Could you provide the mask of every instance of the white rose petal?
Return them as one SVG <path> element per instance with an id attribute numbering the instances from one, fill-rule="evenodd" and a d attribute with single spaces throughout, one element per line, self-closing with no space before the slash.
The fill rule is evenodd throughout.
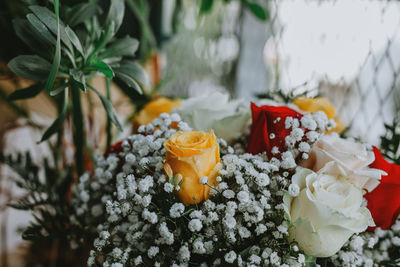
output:
<path id="1" fill-rule="evenodd" d="M 208 95 L 202 95 L 197 97 L 193 97 L 182 101 L 181 107 L 173 110 L 181 116 L 182 120 L 188 123 L 193 129 L 201 131 L 209 131 L 211 128 L 219 138 L 222 138 L 229 142 L 241 135 L 245 129 L 250 118 L 250 108 L 239 100 L 229 101 L 229 95 L 218 92 L 214 92 Z"/>
<path id="2" fill-rule="evenodd" d="M 383 171 L 367 167 L 375 160 L 374 153 L 364 145 L 350 140 L 340 138 L 335 132 L 331 134 L 322 136 L 312 148 L 309 154 L 309 158 L 301 163 L 302 166 L 317 172 L 324 168 L 324 173 L 335 175 L 340 175 L 348 178 L 350 182 L 359 187 L 368 190 L 369 192 L 378 186 L 381 175 L 386 174 Z"/>

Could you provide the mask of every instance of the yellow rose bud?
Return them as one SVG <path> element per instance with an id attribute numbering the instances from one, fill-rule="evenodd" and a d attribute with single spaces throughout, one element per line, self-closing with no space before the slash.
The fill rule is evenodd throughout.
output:
<path id="1" fill-rule="evenodd" d="M 334 107 L 330 101 L 327 98 L 323 97 L 309 98 L 303 96 L 296 98 L 293 103 L 300 109 L 300 110 L 308 112 L 313 112 L 322 111 L 327 115 L 328 119 L 334 119 L 335 122 L 337 126 L 328 132 L 334 132 L 341 133 L 346 128 L 339 120 L 335 119 L 337 113 Z"/>
<path id="2" fill-rule="evenodd" d="M 181 106 L 181 102 L 178 98 L 178 100 L 172 100 L 164 97 L 160 97 L 153 100 L 144 106 L 142 110 L 134 117 L 134 123 L 138 125 L 138 126 L 143 125 L 150 123 L 162 113 L 170 113 L 173 109 Z"/>
<path id="3" fill-rule="evenodd" d="M 175 185 L 180 184 L 180 190 L 176 193 L 184 205 L 189 205 L 199 203 L 209 198 L 210 186 L 217 186 L 216 178 L 222 166 L 220 162 L 219 146 L 214 133 L 212 130 L 207 133 L 205 132 L 195 131 L 181 132 L 180 130 L 163 143 L 166 150 L 166 162 L 164 166 L 165 173 L 170 177 L 174 176 Z M 200 179 L 205 176 L 208 176 L 207 184 L 201 184 Z"/>

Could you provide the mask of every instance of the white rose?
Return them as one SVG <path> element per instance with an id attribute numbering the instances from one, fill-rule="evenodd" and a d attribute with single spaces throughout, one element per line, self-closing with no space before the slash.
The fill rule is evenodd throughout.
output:
<path id="1" fill-rule="evenodd" d="M 322 136 L 318 142 L 313 146 L 309 154 L 309 158 L 301 163 L 300 165 L 316 172 L 324 168 L 326 174 L 339 175 L 348 177 L 350 182 L 359 187 L 367 190 L 370 192 L 378 186 L 381 178 L 381 176 L 386 173 L 380 170 L 367 167 L 375 160 L 374 153 L 364 144 L 357 143 L 346 139 L 341 138 L 335 133 Z M 336 164 L 331 164 L 329 168 L 325 168 L 326 163 L 334 161 Z"/>
<path id="2" fill-rule="evenodd" d="M 298 185 L 300 189 L 300 194 L 296 197 L 291 197 L 288 192 L 284 197 L 284 207 L 287 217 L 291 224 L 289 231 L 289 239 L 298 243 L 299 247 L 308 255 L 318 257 L 330 257 L 340 250 L 343 245 L 353 234 L 365 231 L 368 226 L 374 226 L 373 220 L 368 209 L 362 206 L 363 195 L 361 189 L 350 183 L 345 177 L 328 175 L 323 173 L 316 173 L 308 169 L 299 167 L 292 178 L 292 183 Z"/>
<path id="3" fill-rule="evenodd" d="M 233 101 L 229 101 L 229 95 L 218 92 L 215 92 L 209 95 L 204 95 L 187 99 L 182 101 L 182 106 L 174 110 L 174 111 L 180 115 L 183 121 L 187 122 L 193 129 L 200 131 L 208 131 L 213 129 L 217 137 L 224 138 L 228 143 L 235 138 L 241 136 L 250 118 L 250 108 L 242 102 L 238 100 Z"/>

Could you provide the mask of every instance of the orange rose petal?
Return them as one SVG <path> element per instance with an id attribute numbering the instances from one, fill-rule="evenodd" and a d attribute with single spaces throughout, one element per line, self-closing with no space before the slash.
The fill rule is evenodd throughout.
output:
<path id="1" fill-rule="evenodd" d="M 139 125 L 145 125 L 151 122 L 156 118 L 162 113 L 170 113 L 173 109 L 181 106 L 181 101 L 179 100 L 173 100 L 163 97 L 159 97 L 146 104 L 142 109 L 134 118 L 134 122 Z"/>
<path id="2" fill-rule="evenodd" d="M 214 132 L 212 130 L 207 133 L 194 131 L 188 132 L 177 132 L 164 142 L 164 146 L 167 150 L 166 155 L 166 162 L 164 169 L 167 175 L 171 173 L 180 175 L 184 178 L 177 194 L 183 204 L 188 205 L 198 203 L 207 199 L 209 195 L 210 187 L 199 183 L 200 178 L 204 176 L 209 176 L 209 182 L 216 185 L 216 178 L 221 165 L 220 161 L 219 148 Z"/>
<path id="3" fill-rule="evenodd" d="M 171 166 L 167 163 L 165 163 L 163 167 L 164 167 L 164 170 L 166 174 L 168 177 L 172 177 L 173 176 L 173 172 Z"/>
<path id="4" fill-rule="evenodd" d="M 309 98 L 302 96 L 297 98 L 292 102 L 300 109 L 300 110 L 308 112 L 313 112 L 322 111 L 327 115 L 328 119 L 335 119 L 336 125 L 337 123 L 337 126 L 331 130 L 326 132 L 328 133 L 335 132 L 339 133 L 343 132 L 346 127 L 338 120 L 336 120 L 335 118 L 337 114 L 337 113 L 334 107 L 331 102 L 327 98 L 323 97 Z"/>

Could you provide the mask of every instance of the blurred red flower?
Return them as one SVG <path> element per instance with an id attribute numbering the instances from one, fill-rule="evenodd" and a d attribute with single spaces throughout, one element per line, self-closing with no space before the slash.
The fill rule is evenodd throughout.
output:
<path id="1" fill-rule="evenodd" d="M 372 147 L 375 155 L 375 161 L 369 166 L 372 168 L 376 168 L 385 171 L 388 175 L 383 176 L 379 185 L 373 191 L 366 194 L 365 197 L 368 202 L 367 206 L 371 213 L 376 226 L 368 229 L 373 231 L 376 227 L 381 227 L 383 229 L 389 229 L 394 223 L 400 214 L 400 165 L 388 162 L 382 155 L 378 148 Z"/>
<path id="2" fill-rule="evenodd" d="M 285 129 L 285 121 L 287 117 L 291 117 L 299 119 L 303 116 L 302 114 L 285 106 L 271 106 L 265 105 L 260 107 L 253 103 L 251 103 L 252 117 L 252 121 L 251 130 L 248 142 L 247 153 L 256 154 L 266 151 L 268 158 L 272 158 L 274 156 L 271 151 L 274 146 L 278 148 L 280 152 L 286 152 L 286 148 L 285 137 L 290 135 L 291 129 Z"/>

